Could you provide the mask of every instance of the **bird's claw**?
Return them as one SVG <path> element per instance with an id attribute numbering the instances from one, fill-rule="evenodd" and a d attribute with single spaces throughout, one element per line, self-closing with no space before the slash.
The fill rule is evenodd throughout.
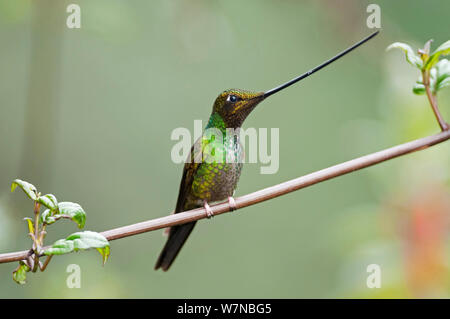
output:
<path id="1" fill-rule="evenodd" d="M 235 199 L 231 196 L 229 196 L 228 199 L 229 204 L 231 211 L 233 211 L 237 210 L 237 207 Z"/>
<path id="2" fill-rule="evenodd" d="M 204 206 L 206 213 L 208 219 L 212 218 L 214 215 L 214 214 L 209 205 L 206 200 L 205 202 L 204 200 Z"/>

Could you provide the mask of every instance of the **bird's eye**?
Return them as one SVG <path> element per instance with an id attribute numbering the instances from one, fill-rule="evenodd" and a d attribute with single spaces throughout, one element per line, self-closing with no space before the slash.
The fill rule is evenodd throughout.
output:
<path id="1" fill-rule="evenodd" d="M 227 99 L 228 102 L 230 102 L 234 103 L 238 101 L 238 97 L 235 95 L 229 95 Z"/>

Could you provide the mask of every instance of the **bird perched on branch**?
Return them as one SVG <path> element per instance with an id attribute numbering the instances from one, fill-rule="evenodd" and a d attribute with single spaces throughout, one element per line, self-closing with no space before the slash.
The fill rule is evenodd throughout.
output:
<path id="1" fill-rule="evenodd" d="M 240 142 L 239 131 L 244 121 L 259 103 L 268 97 L 307 77 L 343 56 L 379 33 L 376 32 L 340 53 L 336 56 L 307 72 L 277 87 L 266 92 L 254 92 L 237 89 L 226 90 L 219 95 L 214 102 L 213 109 L 204 133 L 194 144 L 184 167 L 175 212 L 177 213 L 204 206 L 208 218 L 214 215 L 208 203 L 220 201 L 228 199 L 231 209 L 237 209 L 233 196 L 241 173 L 244 151 Z M 155 265 L 155 269 L 162 268 L 165 272 L 169 269 L 194 227 L 196 222 L 191 222 L 186 224 L 170 227 L 167 241 Z M 230 137 L 229 131 L 233 132 Z"/>

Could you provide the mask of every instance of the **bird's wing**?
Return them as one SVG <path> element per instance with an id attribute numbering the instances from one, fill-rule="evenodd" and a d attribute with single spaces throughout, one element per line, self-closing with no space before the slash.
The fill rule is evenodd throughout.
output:
<path id="1" fill-rule="evenodd" d="M 199 138 L 192 147 L 188 158 L 190 159 L 184 166 L 182 178 L 180 184 L 178 197 L 176 206 L 175 213 L 181 212 L 185 210 L 186 198 L 191 191 L 195 173 L 202 161 L 202 157 L 203 145 L 202 138 Z"/>
<path id="2" fill-rule="evenodd" d="M 155 265 L 155 269 L 161 268 L 165 271 L 167 271 L 175 259 L 194 227 L 196 222 L 192 222 L 183 225 L 170 227 L 169 236 L 165 245 Z M 187 207 L 186 203 L 188 195 L 192 190 L 192 185 L 194 177 L 199 165 L 201 165 L 203 145 L 202 138 L 199 138 L 191 149 L 190 158 L 191 161 L 185 164 L 179 190 L 175 213 L 184 211 Z"/>

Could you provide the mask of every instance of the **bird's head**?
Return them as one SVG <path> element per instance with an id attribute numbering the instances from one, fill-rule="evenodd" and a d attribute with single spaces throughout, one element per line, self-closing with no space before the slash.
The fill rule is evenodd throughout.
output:
<path id="1" fill-rule="evenodd" d="M 213 109 L 213 113 L 219 114 L 224 121 L 227 127 L 234 128 L 240 127 L 246 118 L 256 106 L 258 104 L 264 99 L 264 92 L 255 92 L 237 89 L 230 89 L 219 94 L 214 103 Z"/>

